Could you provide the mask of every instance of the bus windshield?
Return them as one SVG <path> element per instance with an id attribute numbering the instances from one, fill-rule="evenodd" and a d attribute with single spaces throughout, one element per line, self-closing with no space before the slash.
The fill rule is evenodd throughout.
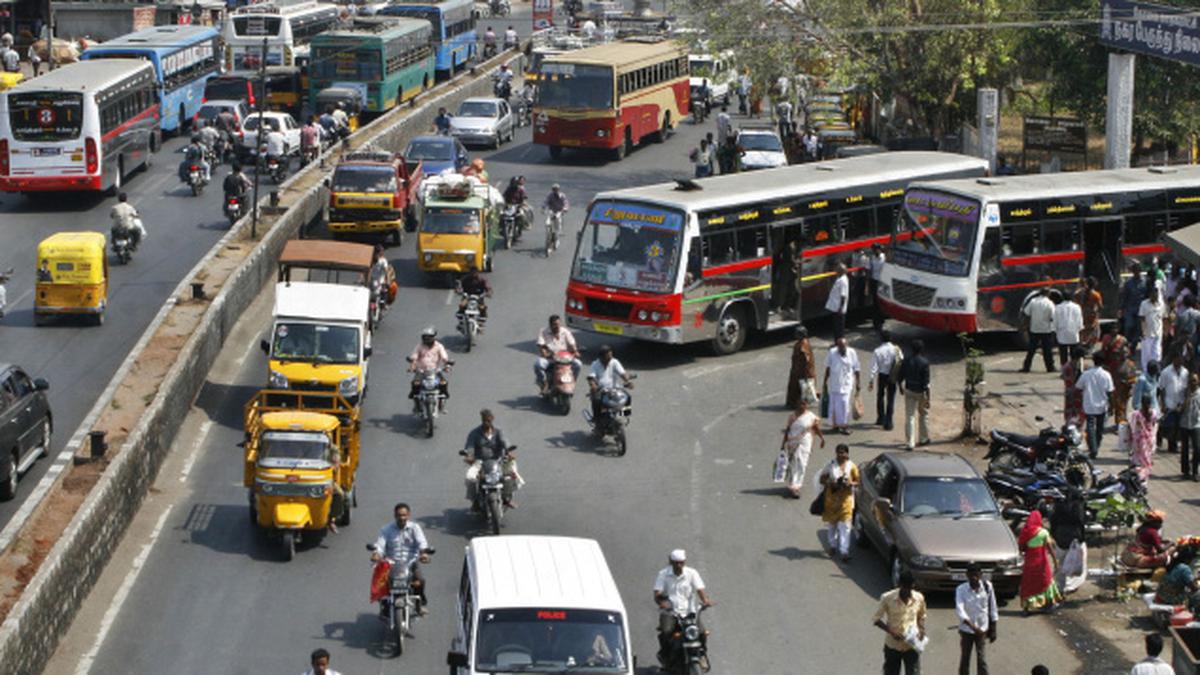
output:
<path id="1" fill-rule="evenodd" d="M 479 612 L 478 633 L 475 651 L 475 671 L 480 672 L 564 672 L 592 674 L 626 672 L 628 668 L 622 616 L 618 612 L 594 610 L 521 608 L 517 609 L 484 609 Z"/>
<path id="2" fill-rule="evenodd" d="M 904 206 L 893 242 L 893 261 L 899 266 L 951 276 L 966 276 L 969 272 L 975 241 L 975 233 L 979 226 L 980 204 L 972 199 L 930 190 L 913 189 L 906 193 Z"/>
<path id="3" fill-rule="evenodd" d="M 612 68 L 608 66 L 582 65 L 563 63 L 543 63 L 539 75 L 538 98 L 540 105 L 547 107 L 586 109 L 609 109 L 613 107 L 613 83 Z"/>
<path id="4" fill-rule="evenodd" d="M 426 209 L 420 231 L 427 233 L 454 234 L 478 234 L 480 230 L 480 213 L 476 210 L 461 208 L 440 208 L 435 207 Z"/>
<path id="5" fill-rule="evenodd" d="M 57 142 L 77 139 L 80 135 L 82 126 L 83 104 L 82 94 L 66 92 L 39 92 L 33 93 L 8 94 L 9 118 L 13 140 L 28 142 Z"/>
<path id="6" fill-rule="evenodd" d="M 580 281 L 658 293 L 670 292 L 673 288 L 684 218 L 680 212 L 647 205 L 598 201 L 592 207 L 580 239 L 572 273 L 573 278 Z"/>

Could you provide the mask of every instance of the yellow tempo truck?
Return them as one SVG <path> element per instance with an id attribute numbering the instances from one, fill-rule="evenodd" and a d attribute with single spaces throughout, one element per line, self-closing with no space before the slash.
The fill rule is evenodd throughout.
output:
<path id="1" fill-rule="evenodd" d="M 250 520 L 280 540 L 284 559 L 289 561 L 294 557 L 297 544 L 306 538 L 320 539 L 332 522 L 344 526 L 351 523 L 351 508 L 356 505 L 355 477 L 360 455 L 359 416 L 357 408 L 340 395 L 280 390 L 261 390 L 247 403 L 244 410 L 244 485 L 248 490 Z"/>

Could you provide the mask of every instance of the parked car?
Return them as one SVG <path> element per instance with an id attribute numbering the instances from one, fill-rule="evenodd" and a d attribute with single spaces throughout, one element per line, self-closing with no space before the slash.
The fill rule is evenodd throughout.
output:
<path id="1" fill-rule="evenodd" d="M 463 100 L 456 114 L 451 118 L 450 135 L 463 143 L 482 144 L 497 148 L 504 142 L 513 140 L 515 125 L 515 118 L 507 101 L 492 97 L 476 97 Z"/>
<path id="2" fill-rule="evenodd" d="M 300 127 L 290 113 L 283 112 L 265 111 L 262 115 L 262 124 L 270 131 L 281 131 L 285 138 L 285 155 L 291 155 L 298 154 L 300 145 Z M 243 132 L 238 149 L 239 156 L 252 156 L 256 153 L 258 141 L 259 119 L 260 115 L 256 111 L 241 123 Z"/>
<path id="3" fill-rule="evenodd" d="M 46 395 L 49 386 L 45 380 L 31 378 L 20 367 L 0 363 L 0 452 L 0 500 L 10 500 L 15 497 L 19 478 L 37 459 L 48 454 L 53 428 L 52 415 Z"/>
<path id="4" fill-rule="evenodd" d="M 744 151 L 741 160 L 741 170 L 746 171 L 787 166 L 787 158 L 781 141 L 778 135 L 774 130 L 769 128 L 744 127 L 739 130 L 737 140 L 738 144 Z"/>
<path id="5" fill-rule="evenodd" d="M 469 161 L 467 151 L 460 140 L 452 137 L 436 135 L 417 136 L 411 140 L 403 154 L 408 161 L 422 161 L 426 176 L 435 175 L 448 169 L 452 171 L 459 171 L 466 167 Z"/>
<path id="6" fill-rule="evenodd" d="M 972 465 L 959 455 L 923 452 L 882 453 L 861 468 L 862 482 L 856 491 L 853 527 L 857 541 L 862 546 L 873 545 L 888 563 L 893 584 L 897 583 L 902 570 L 911 570 L 920 589 L 930 591 L 952 591 L 964 580 L 968 564 L 976 561 L 993 583 L 997 594 L 1006 597 L 1015 596 L 1019 588 L 1022 560 L 1016 541 L 988 485 Z"/>

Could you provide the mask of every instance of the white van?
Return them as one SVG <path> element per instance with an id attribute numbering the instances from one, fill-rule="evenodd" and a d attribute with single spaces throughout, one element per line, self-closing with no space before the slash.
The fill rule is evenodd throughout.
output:
<path id="1" fill-rule="evenodd" d="M 731 94 L 737 89 L 738 74 L 732 63 L 733 52 L 725 51 L 717 55 L 707 54 L 688 54 L 690 76 L 689 81 L 690 92 L 698 92 L 703 81 L 707 80 L 709 89 L 708 105 L 710 109 L 717 105 L 725 105 L 729 103 Z"/>
<path id="2" fill-rule="evenodd" d="M 457 607 L 457 634 L 447 658 L 451 674 L 464 675 L 528 672 L 574 672 L 633 675 L 636 661 L 630 654 L 628 623 L 622 600 L 598 543 L 590 539 L 550 536 L 489 536 L 472 539 L 466 549 Z"/>

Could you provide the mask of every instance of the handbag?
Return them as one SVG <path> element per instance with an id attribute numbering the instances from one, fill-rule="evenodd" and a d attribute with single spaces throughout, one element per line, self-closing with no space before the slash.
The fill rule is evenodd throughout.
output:
<path id="1" fill-rule="evenodd" d="M 827 391 L 823 391 L 820 400 L 820 414 L 821 418 L 829 418 L 830 398 Z"/>
<path id="2" fill-rule="evenodd" d="M 825 509 L 825 491 L 823 487 L 810 505 L 809 512 L 812 515 L 822 515 Z"/>

